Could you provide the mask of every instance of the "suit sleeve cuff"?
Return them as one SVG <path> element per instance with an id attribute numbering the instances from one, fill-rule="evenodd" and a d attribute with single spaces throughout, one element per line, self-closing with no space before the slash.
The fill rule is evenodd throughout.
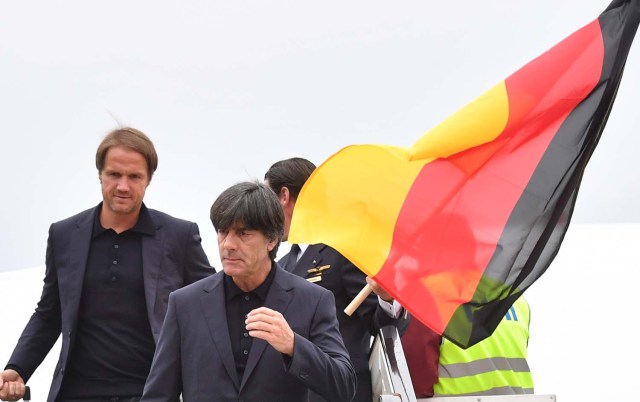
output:
<path id="1" fill-rule="evenodd" d="M 11 364 L 8 364 L 5 368 L 5 370 L 10 369 L 11 369 L 17 372 L 26 384 L 27 380 L 28 382 L 28 377 L 26 376 L 24 371 L 19 367 L 15 365 Z"/>
<path id="2" fill-rule="evenodd" d="M 383 311 L 390 317 L 396 319 L 400 318 L 403 311 L 403 307 L 395 300 L 391 302 L 386 301 L 379 297 L 378 298 L 379 304 Z"/>

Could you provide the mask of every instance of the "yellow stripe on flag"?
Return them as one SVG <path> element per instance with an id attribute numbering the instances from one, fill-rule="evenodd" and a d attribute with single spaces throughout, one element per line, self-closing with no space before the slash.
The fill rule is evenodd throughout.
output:
<path id="1" fill-rule="evenodd" d="M 420 138 L 410 149 L 410 159 L 414 161 L 422 159 L 427 160 L 443 157 L 447 157 L 451 155 L 491 141 L 501 134 L 506 126 L 509 116 L 509 102 L 504 80 L 458 111 Z"/>
<path id="2" fill-rule="evenodd" d="M 424 161 L 411 162 L 406 148 L 377 145 L 357 145 L 344 148 L 324 162 L 312 175 L 303 188 L 295 207 L 289 235 L 289 242 L 316 243 L 330 244 L 366 273 L 372 276 L 376 274 L 387 258 L 392 240 L 393 232 L 400 209 L 415 178 L 422 168 Z M 353 177 L 359 178 L 354 182 Z"/>
<path id="3" fill-rule="evenodd" d="M 410 148 L 376 145 L 355 145 L 344 148 L 331 157 L 315 170 L 300 193 L 293 215 L 288 241 L 292 243 L 323 243 L 331 245 L 371 277 L 375 276 L 388 258 L 399 213 L 410 189 L 424 165 L 439 157 L 446 157 L 452 154 L 490 141 L 498 137 L 506 125 L 509 114 L 506 85 L 502 82 L 427 133 Z"/>

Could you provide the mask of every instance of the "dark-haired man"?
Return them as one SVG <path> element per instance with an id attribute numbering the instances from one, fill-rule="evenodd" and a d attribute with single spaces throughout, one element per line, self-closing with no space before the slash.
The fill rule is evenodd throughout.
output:
<path id="1" fill-rule="evenodd" d="M 346 258 L 336 250 L 326 244 L 313 244 L 311 245 L 292 245 L 293 252 L 288 253 L 279 262 L 286 270 L 326 289 L 333 293 L 336 301 L 336 311 L 344 343 L 348 350 L 357 375 L 358 387 L 354 401 L 370 402 L 372 398 L 372 386 L 368 363 L 370 346 L 372 338 L 382 326 L 395 325 L 401 334 L 405 331 L 409 321 L 408 316 L 397 302 Z M 303 158 L 295 157 L 274 163 L 265 174 L 265 182 L 278 197 L 285 216 L 285 230 L 283 240 L 287 240 L 294 208 L 301 189 L 316 167 L 313 163 Z M 357 309 L 351 317 L 343 312 L 346 308 L 368 282 L 375 291 Z M 311 395 L 310 401 L 315 402 L 324 400 L 317 395 Z"/>
<path id="2" fill-rule="evenodd" d="M 142 400 L 146 402 L 177 401 L 181 393 L 185 402 L 201 401 L 306 401 L 309 389 L 331 401 L 351 401 L 355 392 L 355 374 L 339 332 L 334 300 L 331 293 L 279 268 L 274 259 L 284 230 L 284 215 L 277 198 L 267 186 L 253 182 L 242 182 L 228 188 L 214 202 L 211 209 L 211 219 L 216 232 L 223 271 L 171 294 L 167 314 Z"/>

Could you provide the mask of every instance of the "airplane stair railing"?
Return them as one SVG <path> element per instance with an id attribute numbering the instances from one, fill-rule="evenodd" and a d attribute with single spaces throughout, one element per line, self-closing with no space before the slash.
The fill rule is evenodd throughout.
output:
<path id="1" fill-rule="evenodd" d="M 381 328 L 372 345 L 369 363 L 369 368 L 371 372 L 373 392 L 373 402 L 556 402 L 556 395 L 510 395 L 478 396 L 440 397 L 416 399 L 404 353 L 402 347 L 399 334 L 396 328 L 391 325 Z"/>

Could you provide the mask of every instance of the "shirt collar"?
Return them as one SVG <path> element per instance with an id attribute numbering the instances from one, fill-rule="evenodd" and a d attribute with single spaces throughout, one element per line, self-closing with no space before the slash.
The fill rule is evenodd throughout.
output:
<path id="1" fill-rule="evenodd" d="M 154 223 L 144 202 L 141 207 L 137 222 L 133 227 L 128 230 L 134 232 L 144 235 L 154 236 L 156 231 Z M 98 237 L 99 235 L 108 230 L 101 225 L 100 218 L 100 212 L 103 206 L 103 202 L 101 202 L 95 210 L 94 217 L 94 222 L 92 236 L 94 238 Z"/>
<path id="2" fill-rule="evenodd" d="M 304 253 L 309 246 L 309 244 L 298 244 L 299 248 L 300 246 L 300 251 L 298 255 L 298 261 L 300 258 Z"/>
<path id="3" fill-rule="evenodd" d="M 225 299 L 228 301 L 240 295 L 248 293 L 256 295 L 263 303 L 266 299 L 267 294 L 275 276 L 276 267 L 274 262 L 272 261 L 271 269 L 267 277 L 264 282 L 255 289 L 249 292 L 245 292 L 240 289 L 233 281 L 232 277 L 227 275 L 226 273 L 224 274 L 225 294 Z"/>

